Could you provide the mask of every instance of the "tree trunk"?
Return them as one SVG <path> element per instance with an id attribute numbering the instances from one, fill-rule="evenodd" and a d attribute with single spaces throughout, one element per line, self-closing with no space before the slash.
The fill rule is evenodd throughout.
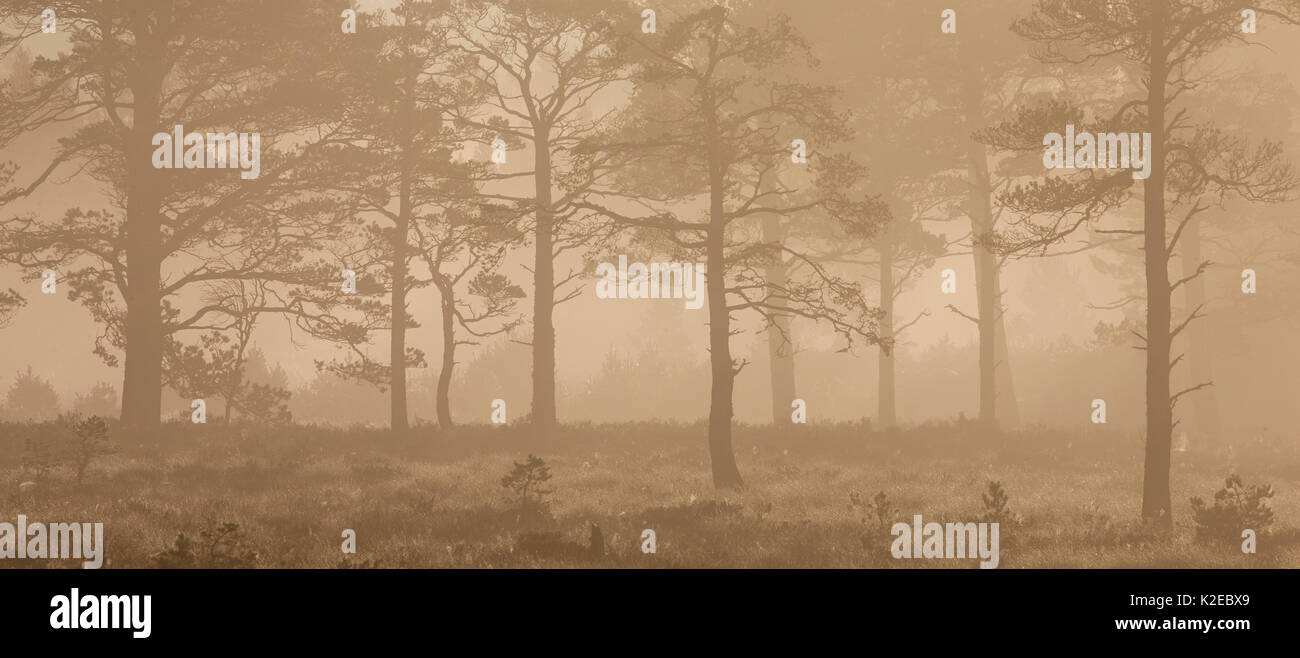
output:
<path id="1" fill-rule="evenodd" d="M 449 393 L 455 362 L 455 340 L 454 313 L 455 303 L 454 292 L 449 284 L 444 286 L 440 284 L 442 332 L 443 344 L 441 367 L 437 384 L 436 399 L 437 422 L 440 428 L 449 429 L 454 427 L 450 412 Z"/>
<path id="2" fill-rule="evenodd" d="M 1211 358 L 1211 338 L 1208 325 L 1201 322 L 1194 322 L 1187 327 L 1189 337 L 1188 356 L 1191 385 L 1212 381 L 1213 377 Z M 1214 387 L 1210 386 L 1191 394 L 1196 432 L 1203 437 L 1218 437 L 1221 433 L 1221 423 L 1217 395 Z M 1200 230 L 1202 225 L 1200 218 L 1195 218 L 1185 227 L 1181 237 L 1182 276 L 1187 277 L 1196 272 L 1203 260 Z M 1189 314 L 1206 302 L 1205 278 L 1198 276 L 1184 283 L 1186 309 Z"/>
<path id="3" fill-rule="evenodd" d="M 130 84 L 134 101 L 126 164 L 128 177 L 126 231 L 127 281 L 125 295 L 126 313 L 124 371 L 121 420 L 128 427 L 146 432 L 158 429 L 161 417 L 163 339 L 164 330 L 161 309 L 161 183 L 152 164 L 152 138 L 160 129 L 160 98 L 163 74 L 157 66 L 162 57 L 143 62 L 132 74 Z"/>
<path id="4" fill-rule="evenodd" d="M 882 314 L 879 325 L 879 333 L 883 342 L 894 338 L 894 296 L 895 288 L 893 266 L 893 246 L 890 242 L 887 233 L 882 232 L 877 248 L 880 260 L 879 265 L 880 303 Z M 878 350 L 878 423 L 882 429 L 897 426 L 896 409 L 895 359 L 892 345 L 888 351 L 883 345 Z"/>
<path id="5" fill-rule="evenodd" d="M 734 375 L 729 346 L 729 316 L 727 308 L 724 273 L 725 269 L 722 231 L 718 222 L 714 222 L 715 229 L 709 231 L 706 267 L 706 288 L 708 297 L 711 375 L 712 386 L 709 419 L 709 442 L 712 471 L 715 488 L 740 488 L 743 484 L 735 459 L 732 443 L 731 428 Z M 716 194 L 715 210 L 721 208 L 721 194 Z"/>
<path id="6" fill-rule="evenodd" d="M 1009 363 L 1004 319 L 1002 315 L 1002 293 L 1000 285 L 1000 264 L 996 256 L 979 239 L 995 230 L 991 201 L 993 193 L 985 146 L 972 140 L 967 141 L 968 185 L 968 201 L 972 232 L 978 315 L 979 353 L 980 420 L 987 425 L 1013 427 L 1020 422 Z M 963 112 L 970 131 L 978 129 L 985 121 L 982 107 L 984 71 L 979 66 L 968 66 L 965 72 L 965 83 L 962 90 Z"/>
<path id="7" fill-rule="evenodd" d="M 790 317 L 784 314 L 778 314 L 771 318 L 767 331 L 773 424 L 780 425 L 791 423 L 791 404 L 796 397 L 794 353 Z M 769 285 L 784 290 L 788 280 L 788 265 L 779 251 L 773 260 L 766 266 L 764 275 Z M 784 236 L 777 214 L 769 213 L 762 217 L 763 242 L 779 245 L 783 244 Z M 784 306 L 786 298 L 773 294 L 773 303 Z"/>
<path id="8" fill-rule="evenodd" d="M 998 304 L 1000 296 L 997 260 L 984 240 L 992 231 L 991 188 L 985 147 L 973 141 L 968 141 L 968 208 L 971 223 L 977 297 L 977 322 L 979 337 L 979 421 L 986 426 L 993 427 L 997 425 L 997 362 L 996 358 L 997 330 L 1001 313 Z M 967 92 L 967 111 L 978 110 L 978 94 L 971 98 L 974 92 Z"/>
<path id="9" fill-rule="evenodd" d="M 720 143 L 714 118 L 711 113 L 706 122 L 710 199 L 710 226 L 707 234 L 706 261 L 706 289 L 708 300 L 711 372 L 711 395 L 708 436 L 714 485 L 718 488 L 741 488 L 743 484 L 736 462 L 732 444 L 731 423 L 733 413 L 732 400 L 735 374 L 730 353 L 730 329 L 726 293 L 725 232 L 727 221 L 724 204 L 724 187 L 725 183 Z M 712 100 L 706 96 L 706 106 L 711 106 Z"/>
<path id="10" fill-rule="evenodd" d="M 1004 314 L 1000 313 L 995 323 L 995 329 L 997 338 L 995 350 L 996 368 L 996 389 L 998 393 L 996 403 L 996 410 L 999 426 L 1005 428 L 1014 428 L 1021 425 L 1013 375 L 1010 366 L 1008 345 Z M 993 270 L 992 284 L 995 291 L 995 308 L 1003 309 L 1000 283 L 1000 267 Z"/>
<path id="11" fill-rule="evenodd" d="M 1150 74 L 1147 106 L 1149 127 L 1152 136 L 1151 173 L 1144 183 L 1144 245 L 1147 305 L 1146 434 L 1142 513 L 1143 518 L 1165 529 L 1172 529 L 1170 477 L 1170 453 L 1172 429 L 1172 414 L 1170 404 L 1170 372 L 1171 296 L 1169 279 L 1164 199 L 1165 167 L 1165 91 L 1167 75 L 1164 44 L 1164 0 L 1153 2 L 1150 38 Z"/>
<path id="12" fill-rule="evenodd" d="M 402 138 L 399 206 L 392 238 L 391 292 L 390 365 L 390 429 L 399 431 L 408 429 L 406 358 L 406 329 L 407 321 L 406 300 L 407 258 L 411 211 L 412 151 L 414 147 L 414 111 L 415 75 L 408 74 L 405 81 L 400 130 Z"/>
<path id="13" fill-rule="evenodd" d="M 396 431 L 408 429 L 406 361 L 406 288 L 407 268 L 406 242 L 408 238 L 410 215 L 410 170 L 404 162 L 401 184 L 399 209 L 393 235 L 390 348 L 391 391 L 390 428 Z"/>
<path id="14" fill-rule="evenodd" d="M 536 223 L 534 275 L 534 301 L 532 422 L 536 426 L 544 428 L 553 427 L 557 422 L 555 376 L 555 332 L 553 322 L 554 298 L 553 246 L 554 232 L 551 180 L 551 158 L 548 125 L 535 126 L 534 135 L 535 161 L 535 215 Z"/>

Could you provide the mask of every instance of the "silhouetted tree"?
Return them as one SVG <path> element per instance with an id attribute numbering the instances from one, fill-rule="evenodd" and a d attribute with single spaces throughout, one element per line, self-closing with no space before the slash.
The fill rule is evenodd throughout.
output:
<path id="1" fill-rule="evenodd" d="M 624 61 L 617 49 L 617 25 L 640 17 L 630 6 L 606 0 L 456 0 L 453 13 L 456 41 L 463 50 L 479 59 L 475 79 L 488 90 L 487 116 L 458 116 L 461 121 L 483 128 L 504 142 L 530 145 L 533 159 L 532 169 L 499 174 L 497 180 L 532 179 L 532 199 L 520 199 L 503 190 L 495 193 L 498 197 L 530 205 L 534 222 L 528 229 L 533 239 L 533 314 L 532 323 L 533 381 L 531 423 L 542 428 L 556 423 L 555 348 L 554 308 L 578 295 L 578 289 L 556 295 L 582 273 L 575 270 L 557 281 L 555 260 L 590 241 L 591 234 L 582 229 L 570 200 L 581 195 L 587 178 L 568 175 L 572 149 L 606 124 L 609 115 L 592 115 L 595 102 L 626 77 Z"/>
<path id="2" fill-rule="evenodd" d="M 59 415 L 59 401 L 58 396 L 50 382 L 34 373 L 29 365 L 25 371 L 19 371 L 6 394 L 4 408 L 6 415 L 16 419 L 34 421 L 52 420 Z"/>
<path id="3" fill-rule="evenodd" d="M 1196 108 L 1186 94 L 1207 73 L 1200 68 L 1207 56 L 1233 44 L 1251 41 L 1241 30 L 1241 5 L 1224 0 L 1155 0 L 1122 3 L 1114 0 L 1040 0 L 1031 15 L 1016 22 L 1013 30 L 1040 45 L 1036 56 L 1051 64 L 1108 63 L 1127 87 L 1124 99 L 1095 99 L 1091 113 L 1061 102 L 1023 109 L 1017 117 L 985 135 L 989 142 L 1007 149 L 1041 150 L 1043 133 L 1062 130 L 1072 122 L 1078 132 L 1147 132 L 1151 133 L 1150 176 L 1140 182 L 1143 216 L 1141 228 L 1108 231 L 1142 236 L 1145 265 L 1146 335 L 1139 335 L 1146 354 L 1146 440 L 1142 516 L 1166 528 L 1171 528 L 1170 459 L 1174 406 L 1180 397 L 1210 384 L 1204 381 L 1172 393 L 1170 371 L 1183 357 L 1171 357 L 1171 341 L 1202 315 L 1198 307 L 1175 323 L 1170 299 L 1175 291 L 1204 272 L 1204 265 L 1172 282 L 1168 264 L 1188 225 L 1210 207 L 1211 200 L 1233 195 L 1258 203 L 1285 199 L 1297 183 L 1276 142 L 1252 147 L 1241 136 L 1196 120 Z M 1027 218 L 997 238 L 1002 249 L 1039 251 L 1131 200 L 1136 183 L 1128 169 L 1074 169 L 1017 187 L 1005 197 L 1007 205 Z M 1293 3 L 1265 1 L 1254 4 L 1256 12 L 1279 22 L 1297 23 L 1300 11 Z"/>
<path id="4" fill-rule="evenodd" d="M 432 221 L 417 228 L 421 233 L 420 253 L 426 264 L 433 284 L 439 290 L 442 337 L 442 357 L 435 395 L 435 406 L 439 426 L 446 429 L 453 426 L 450 403 L 450 393 L 458 345 L 478 345 L 476 340 L 509 332 L 519 325 L 520 319 L 513 315 L 518 300 L 525 297 L 525 292 L 497 270 L 509 247 L 519 244 L 521 235 L 516 228 L 514 214 L 486 206 L 480 206 L 476 215 L 466 216 L 453 209 L 433 217 Z M 458 327 L 472 338 L 458 338 Z"/>
<path id="5" fill-rule="evenodd" d="M 330 207 L 300 203 L 302 157 L 329 135 L 305 132 L 335 103 L 319 93 L 316 76 L 339 32 L 338 14 L 345 0 L 228 1 L 146 0 L 131 2 L 13 0 L 0 6 L 1 53 L 40 37 L 40 14 L 48 7 L 56 8 L 59 33 L 67 36 L 68 47 L 54 58 L 35 59 L 30 89 L 13 91 L 0 98 L 0 147 L 41 128 L 79 120 L 83 124 L 57 145 L 47 163 L 5 195 L 9 200 L 26 196 L 64 173 L 108 187 L 107 209 L 70 208 L 65 214 L 0 218 L 0 257 L 36 275 L 44 268 L 57 268 L 71 298 L 81 302 L 104 328 L 94 351 L 112 366 L 124 355 L 122 421 L 135 428 L 152 429 L 160 423 L 163 355 L 168 338 L 227 320 L 230 310 L 215 306 L 186 308 L 183 301 L 198 286 L 225 279 L 298 283 L 321 276 L 319 271 L 304 264 L 303 254 L 340 224 Z M 220 133 L 247 132 L 261 134 L 260 176 L 250 181 L 230 169 L 179 170 L 154 167 L 155 134 L 171 134 L 178 125 L 186 132 Z M 294 311 L 286 304 L 273 304 L 282 311 Z"/>
<path id="6" fill-rule="evenodd" d="M 260 315 L 258 309 L 266 306 L 266 290 L 262 284 L 239 280 L 210 286 L 207 302 L 230 310 L 231 322 L 201 336 L 199 345 L 185 344 L 168 338 L 164 354 L 164 382 L 186 398 L 220 397 L 223 401 L 223 419 L 228 425 L 235 410 L 247 417 L 278 424 L 286 423 L 291 419 L 286 403 L 291 395 L 286 388 L 251 382 L 246 375 L 252 336 Z"/>
<path id="7" fill-rule="evenodd" d="M 335 321 L 314 318 L 302 324 L 316 335 L 347 346 L 349 358 L 322 364 L 337 374 L 366 381 L 390 392 L 390 426 L 397 431 L 408 427 L 407 368 L 425 366 L 424 352 L 407 344 L 407 330 L 420 325 L 407 309 L 409 293 L 430 285 L 430 277 L 412 269 L 412 261 L 421 255 L 429 233 L 419 225 L 439 222 L 446 205 L 468 198 L 474 191 L 474 165 L 455 158 L 464 141 L 476 137 L 477 131 L 445 121 L 447 115 L 463 115 L 480 103 L 479 89 L 465 83 L 478 60 L 452 45 L 447 4 L 403 1 L 390 13 L 363 15 L 355 45 L 339 55 L 337 84 L 347 100 L 335 132 L 337 142 L 322 150 L 323 166 L 330 170 L 329 198 L 358 214 L 365 223 L 354 228 L 341 248 L 341 267 L 361 275 L 363 286 L 353 294 L 335 285 L 324 291 L 304 292 L 322 312 L 340 315 Z M 387 363 L 374 360 L 365 348 L 373 334 L 385 331 L 390 348 Z"/>
<path id="8" fill-rule="evenodd" d="M 120 411 L 120 405 L 116 389 L 109 382 L 98 382 L 86 392 L 76 394 L 70 410 L 84 416 L 98 416 L 104 418 L 116 418 Z"/>
<path id="9" fill-rule="evenodd" d="M 599 211 L 620 225 L 659 235 L 681 262 L 705 261 L 712 387 L 708 433 L 714 486 L 742 486 L 731 443 L 734 378 L 746 364 L 731 357 L 732 312 L 755 311 L 769 325 L 774 313 L 823 320 L 851 344 L 855 337 L 875 344 L 877 312 L 863 299 L 861 285 L 839 278 L 795 246 L 764 240 L 759 222 L 763 216 L 823 213 L 838 223 L 841 236 L 866 237 L 883 219 L 883 208 L 864 199 L 850 199 L 846 194 L 862 173 L 848 156 L 832 154 L 832 146 L 846 138 L 846 118 L 837 110 L 832 89 L 802 83 L 782 65 L 807 54 L 806 45 L 785 16 L 774 16 L 756 26 L 741 23 L 731 9 L 713 6 L 686 14 L 666 25 L 661 15 L 656 35 L 628 35 L 638 56 L 637 89 L 622 132 L 592 151 L 618 155 L 610 166 L 618 172 L 612 184 L 577 205 Z M 807 274 L 778 287 L 762 270 L 774 255 L 802 262 Z M 803 139 L 808 146 L 808 171 L 767 185 L 764 179 L 792 160 L 792 140 Z M 689 220 L 697 204 L 705 207 L 700 221 Z"/>

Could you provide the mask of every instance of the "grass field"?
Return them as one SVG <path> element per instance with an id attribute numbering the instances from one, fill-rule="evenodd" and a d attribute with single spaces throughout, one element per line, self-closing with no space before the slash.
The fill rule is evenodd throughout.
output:
<path id="1" fill-rule="evenodd" d="M 1001 482 L 1010 499 L 1002 519 L 1000 568 L 1189 567 L 1300 567 L 1300 455 L 1290 440 L 1259 438 L 1174 453 L 1175 531 L 1164 535 L 1138 523 L 1142 475 L 1140 437 L 1118 433 L 1082 435 L 1039 429 L 989 435 L 961 422 L 882 433 L 860 425 L 811 425 L 788 428 L 738 426 L 734 445 L 747 486 L 738 492 L 716 491 L 711 484 L 703 425 L 633 424 L 566 427 L 544 437 L 525 427 L 468 427 L 449 432 L 421 429 L 399 437 L 378 430 L 299 427 L 280 428 L 168 425 L 161 439 L 143 443 L 111 435 L 114 453 L 93 458 L 79 487 L 54 425 L 0 425 L 0 521 L 104 522 L 107 568 L 147 568 L 163 566 L 368 567 L 974 568 L 976 560 L 897 560 L 890 556 L 889 524 L 920 514 L 928 521 L 975 522 L 985 511 L 981 497 L 989 481 Z M 1217 544 L 1196 538 L 1189 497 L 1210 499 L 1234 471 L 1248 483 L 1269 483 L 1277 492 L 1269 502 L 1276 519 L 1254 555 L 1243 555 L 1238 542 Z M 516 505 L 500 480 L 531 453 L 550 466 L 549 508 Z M 9 560 L 0 567 L 79 567 L 77 560 Z M 880 493 L 889 501 L 884 525 L 859 504 Z M 591 523 L 599 525 L 606 549 L 602 556 L 588 550 Z M 657 533 L 656 554 L 641 553 L 641 532 L 648 527 Z M 357 553 L 341 552 L 343 529 L 355 530 Z M 176 551 L 180 533 L 197 543 Z"/>

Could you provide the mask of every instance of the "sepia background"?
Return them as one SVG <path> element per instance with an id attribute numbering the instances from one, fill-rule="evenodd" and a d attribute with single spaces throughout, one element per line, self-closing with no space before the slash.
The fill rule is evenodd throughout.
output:
<path id="1" fill-rule="evenodd" d="M 1297 176 L 1300 1 L 1237 3 L 1212 0 L 812 0 L 558 0 L 372 1 L 0 1 L 0 516 L 105 523 L 109 567 L 474 567 L 513 566 L 824 567 L 974 566 L 974 560 L 899 562 L 888 553 L 894 521 L 1000 521 L 1004 567 L 1294 567 L 1300 557 L 1296 391 L 1300 390 Z M 1082 132 L 1153 132 L 1156 161 L 1146 181 L 1125 170 L 1044 170 L 1042 136 L 1070 124 Z M 706 263 L 707 304 L 693 311 L 679 299 L 598 299 L 596 265 L 627 261 Z M 246 181 L 233 169 L 154 169 L 152 135 L 184 131 L 261 134 L 261 176 Z M 1242 553 L 1242 530 L 1259 533 L 1258 553 Z M 0 561 L 0 566 L 63 567 L 56 561 Z M 345 528 L 355 530 L 357 552 L 340 551 Z M 643 530 L 656 531 L 656 552 L 643 553 Z M 356 293 L 342 291 L 343 270 L 356 272 Z M 56 293 L 42 293 L 45 269 L 55 271 Z M 806 162 L 793 162 L 794 140 L 806 143 Z M 57 18 L 53 34 L 41 31 L 45 9 Z"/>

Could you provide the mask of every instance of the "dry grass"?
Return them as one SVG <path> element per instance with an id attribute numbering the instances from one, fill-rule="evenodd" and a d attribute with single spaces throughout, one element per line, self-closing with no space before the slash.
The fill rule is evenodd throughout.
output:
<path id="1" fill-rule="evenodd" d="M 157 442 L 113 435 L 118 452 L 92 463 L 84 487 L 76 488 L 71 469 L 62 465 L 45 474 L 34 491 L 19 493 L 19 483 L 33 476 L 23 467 L 24 439 L 49 434 L 42 426 L 0 424 L 0 522 L 25 514 L 30 521 L 105 522 L 107 568 L 150 568 L 181 532 L 196 538 L 202 530 L 235 521 L 244 533 L 240 546 L 258 552 L 258 567 L 599 567 L 971 568 L 974 560 L 893 560 L 887 532 L 869 528 L 865 512 L 850 505 L 851 491 L 868 499 L 883 490 L 902 522 L 919 513 L 928 521 L 975 521 L 982 512 L 981 494 L 990 479 L 1003 483 L 1020 523 L 1002 528 L 1002 568 L 1070 567 L 1293 567 L 1300 564 L 1300 500 L 1294 486 L 1300 467 L 1295 445 L 1203 445 L 1174 456 L 1175 532 L 1160 536 L 1137 523 L 1141 486 L 1141 440 L 1116 434 L 1071 435 L 1042 428 L 992 435 L 965 424 L 929 425 L 886 434 L 858 425 L 810 425 L 790 429 L 738 426 L 734 445 L 747 488 L 734 492 L 716 492 L 711 485 L 703 425 L 635 424 L 567 427 L 544 437 L 525 427 L 468 427 L 445 433 L 423 428 L 400 438 L 380 431 L 295 427 L 282 429 L 171 425 Z M 1275 486 L 1276 528 L 1261 540 L 1258 555 L 1242 555 L 1237 545 L 1215 546 L 1194 542 L 1189 497 L 1210 497 L 1229 472 Z M 530 452 L 544 458 L 553 475 L 550 514 L 511 508 L 499 479 Z M 590 523 L 600 525 L 607 547 L 603 558 L 586 553 Z M 0 567 L 78 567 L 78 561 L 1 560 Z M 358 554 L 344 556 L 340 548 L 345 527 L 357 532 Z M 657 555 L 639 552 L 644 528 L 657 531 Z"/>

